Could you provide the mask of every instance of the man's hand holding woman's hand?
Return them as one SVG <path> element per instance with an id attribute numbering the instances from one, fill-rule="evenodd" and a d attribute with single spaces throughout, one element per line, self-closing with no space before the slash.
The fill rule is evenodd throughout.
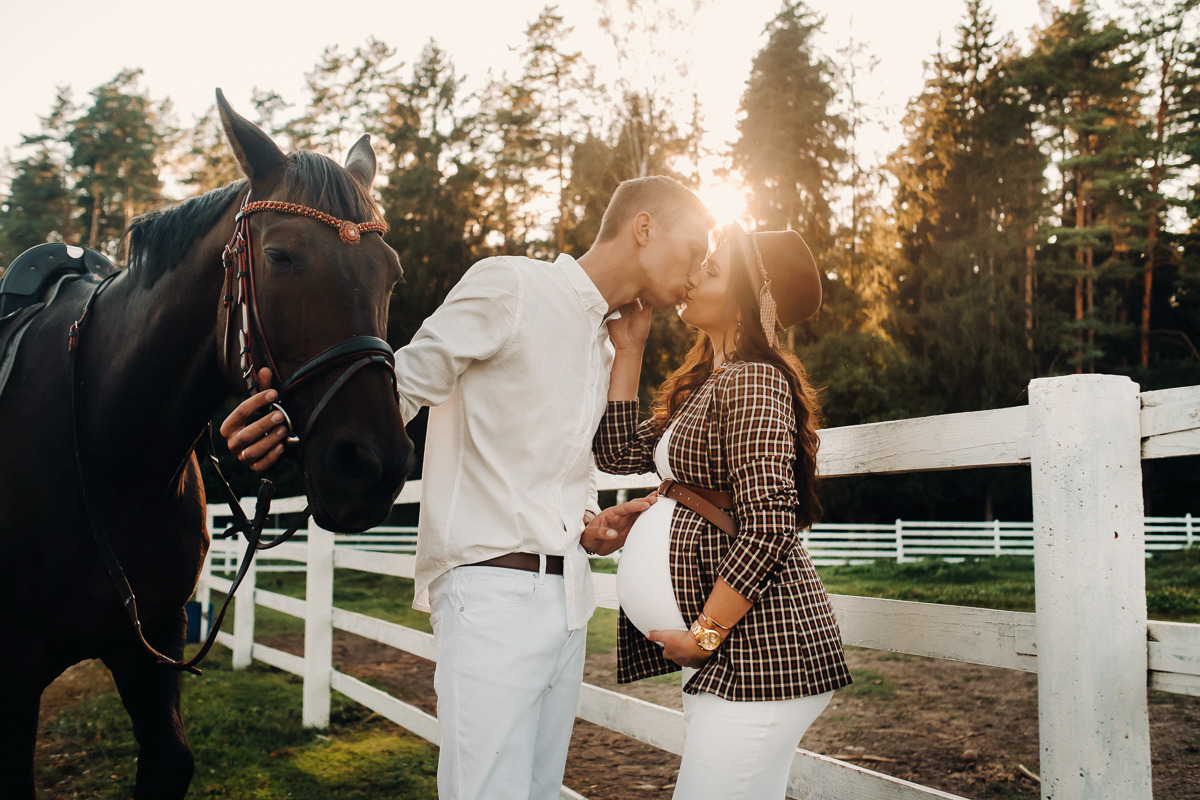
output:
<path id="1" fill-rule="evenodd" d="M 269 388 L 246 399 L 233 410 L 220 426 L 220 435 L 225 438 L 228 449 L 235 457 L 256 472 L 265 472 L 277 462 L 283 453 L 287 431 L 283 415 L 278 411 L 270 411 L 270 405 L 278 399 L 278 392 Z M 260 385 L 269 387 L 272 380 L 270 369 L 263 368 L 259 373 Z"/>

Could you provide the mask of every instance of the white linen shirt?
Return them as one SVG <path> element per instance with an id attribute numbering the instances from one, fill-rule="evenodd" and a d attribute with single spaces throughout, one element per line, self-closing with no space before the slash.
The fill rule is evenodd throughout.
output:
<path id="1" fill-rule="evenodd" d="M 432 581 L 451 568 L 518 551 L 563 556 L 568 628 L 583 628 L 596 605 L 589 563 L 579 542 L 585 508 L 595 505 L 591 443 L 604 411 L 614 351 L 607 332 L 608 308 L 602 295 L 574 258 L 561 254 L 553 264 L 521 257 L 500 256 L 475 263 L 416 333 L 411 343 L 395 353 L 402 417 L 409 422 L 423 404 L 431 406 L 425 448 L 415 576 L 415 608 L 429 610 L 427 589 Z"/>

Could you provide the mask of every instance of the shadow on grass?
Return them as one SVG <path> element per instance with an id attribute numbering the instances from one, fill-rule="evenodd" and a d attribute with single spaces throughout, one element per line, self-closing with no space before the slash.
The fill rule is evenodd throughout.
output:
<path id="1" fill-rule="evenodd" d="M 205 662 L 203 676 L 184 676 L 183 716 L 197 766 L 188 798 L 218 797 L 233 800 L 325 800 L 332 796 L 365 800 L 430 800 L 436 797 L 436 748 L 334 692 L 329 730 L 321 731 L 301 726 L 301 683 L 299 678 L 262 666 L 232 671 L 227 651 L 219 647 Z M 42 723 L 41 752 L 54 754 L 38 765 L 37 784 L 42 795 L 90 800 L 132 797 L 136 766 L 136 747 L 128 718 L 105 673 L 96 669 L 97 681 L 107 681 L 107 687 Z"/>

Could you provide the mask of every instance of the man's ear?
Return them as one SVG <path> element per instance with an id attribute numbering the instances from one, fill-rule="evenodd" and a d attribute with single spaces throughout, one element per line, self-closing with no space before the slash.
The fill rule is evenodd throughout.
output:
<path id="1" fill-rule="evenodd" d="M 644 246 L 648 243 L 653 225 L 653 220 L 649 212 L 638 212 L 633 221 L 633 230 L 636 243 L 640 246 Z"/>

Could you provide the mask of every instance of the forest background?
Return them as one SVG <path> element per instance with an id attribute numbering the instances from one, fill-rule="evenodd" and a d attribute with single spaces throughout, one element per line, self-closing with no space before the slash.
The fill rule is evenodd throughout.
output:
<path id="1" fill-rule="evenodd" d="M 955 40 L 942 42 L 927 62 L 924 88 L 907 107 L 901 143 L 879 163 L 867 156 L 860 136 L 871 112 L 858 87 L 878 61 L 852 42 L 830 54 L 815 44 L 823 21 L 803 2 L 784 0 L 745 79 L 735 139 L 720 153 L 705 144 L 703 115 L 651 83 L 600 83 L 585 56 L 564 46 L 573 23 L 551 5 L 530 21 L 518 49 L 523 66 L 467 93 L 450 54 L 433 42 L 404 58 L 378 38 L 350 51 L 330 46 L 307 77 L 307 101 L 296 108 L 273 92 L 257 91 L 246 113 L 286 148 L 341 154 L 360 132 L 371 132 L 380 163 L 377 191 L 407 278 L 391 299 L 388 341 L 402 346 L 474 261 L 500 253 L 545 258 L 586 252 L 611 192 L 622 179 L 664 173 L 697 187 L 702 160 L 720 159 L 722 179 L 745 201 L 741 221 L 750 228 L 798 230 L 816 254 L 825 279 L 825 302 L 817 317 L 786 332 L 820 392 L 826 427 L 1020 405 L 1033 378 L 1075 373 L 1126 374 L 1145 390 L 1200 384 L 1200 15 L 1198 0 L 1131 0 L 1109 17 L 1085 0 L 1045 12 L 1023 47 L 981 0 L 966 0 Z M 156 100 L 140 87 L 138 70 L 124 70 L 77 102 L 67 87 L 51 99 L 38 131 L 28 133 L 0 168 L 0 263 L 43 241 L 94 246 L 121 264 L 124 230 L 134 216 L 240 177 L 213 110 L 191 127 L 173 125 L 169 100 Z M 1027 469 L 982 470 L 829 480 L 821 490 L 828 522 L 888 522 L 894 519 L 1030 519 L 1031 503 Z M 1145 463 L 1146 513 L 1172 516 L 1192 512 L 1200 490 L 1200 460 L 1191 458 Z M 642 379 L 645 398 L 681 359 L 696 335 L 666 309 L 657 312 Z M 645 40 L 610 21 L 609 33 L 625 59 L 638 60 Z M 423 414 L 409 428 L 423 445 Z"/>

